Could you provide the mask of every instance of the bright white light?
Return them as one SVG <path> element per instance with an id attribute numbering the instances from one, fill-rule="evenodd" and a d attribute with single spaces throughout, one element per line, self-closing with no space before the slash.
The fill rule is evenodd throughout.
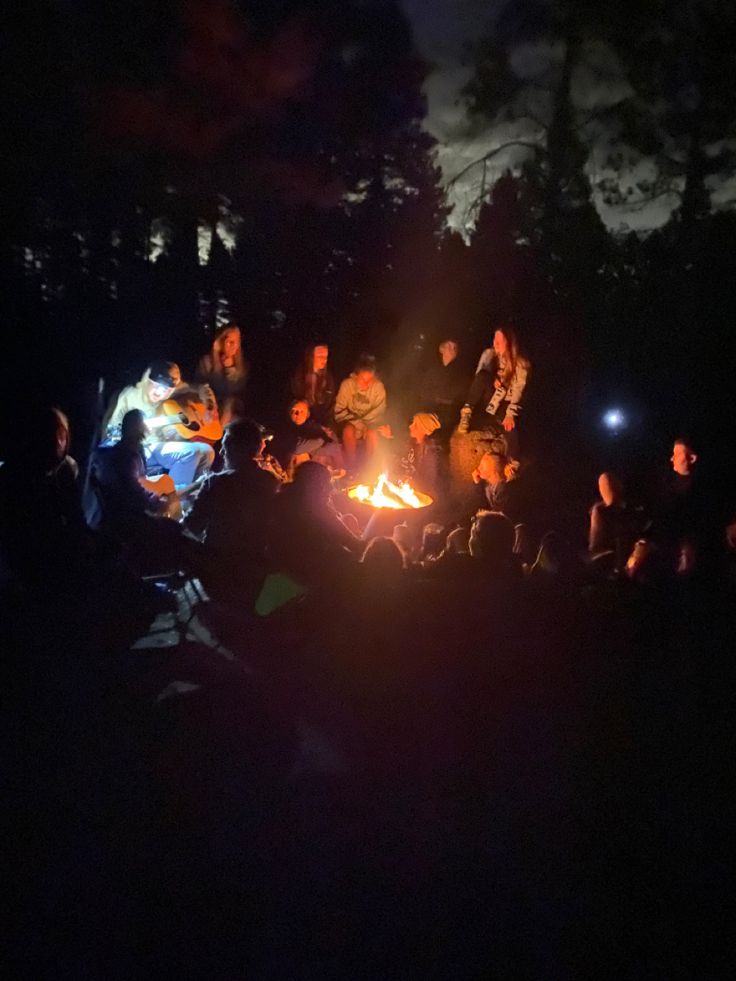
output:
<path id="1" fill-rule="evenodd" d="M 626 420 L 623 411 L 617 408 L 607 410 L 603 417 L 603 423 L 610 431 L 617 431 L 621 429 L 625 426 Z"/>

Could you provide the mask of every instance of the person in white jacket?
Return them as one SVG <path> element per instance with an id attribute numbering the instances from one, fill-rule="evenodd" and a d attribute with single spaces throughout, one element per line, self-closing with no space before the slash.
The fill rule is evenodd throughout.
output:
<path id="1" fill-rule="evenodd" d="M 370 459 L 375 453 L 380 437 L 391 438 L 391 429 L 384 421 L 387 403 L 386 389 L 376 374 L 376 361 L 372 356 L 362 354 L 352 374 L 342 381 L 337 394 L 334 412 L 334 419 L 341 432 L 346 465 L 349 471 L 356 468 L 358 442 L 364 442 L 366 460 Z"/>
<path id="2" fill-rule="evenodd" d="M 529 361 L 520 354 L 515 332 L 506 324 L 495 330 L 493 341 L 493 346 L 484 350 L 479 360 L 475 377 L 471 385 L 467 399 L 461 411 L 458 429 L 459 433 L 467 433 L 471 428 L 482 430 L 487 429 L 505 436 L 511 456 L 516 457 L 518 453 L 518 439 L 517 422 L 530 368 Z"/>

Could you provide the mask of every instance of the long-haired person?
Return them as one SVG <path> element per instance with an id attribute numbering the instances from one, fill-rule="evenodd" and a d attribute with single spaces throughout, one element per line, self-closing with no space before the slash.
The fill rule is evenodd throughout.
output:
<path id="1" fill-rule="evenodd" d="M 504 324 L 495 329 L 492 347 L 485 349 L 481 355 L 466 402 L 461 411 L 458 429 L 459 433 L 466 433 L 471 429 L 486 430 L 505 435 L 509 455 L 516 458 L 518 453 L 518 418 L 530 368 L 529 361 L 521 354 L 516 333 L 509 325 Z"/>
<path id="2" fill-rule="evenodd" d="M 249 365 L 243 354 L 241 329 L 234 323 L 228 323 L 217 330 L 210 351 L 200 359 L 197 370 L 197 379 L 210 386 L 216 399 L 222 424 L 227 425 L 234 417 L 242 417 L 244 413 L 246 388 L 249 372 Z"/>
<path id="3" fill-rule="evenodd" d="M 331 415 L 335 400 L 336 387 L 334 378 L 328 366 L 329 356 L 329 346 L 323 342 L 306 347 L 301 363 L 291 375 L 290 386 L 291 394 L 294 400 L 304 401 L 308 404 L 311 418 L 322 426 L 328 426 L 331 420 Z"/>

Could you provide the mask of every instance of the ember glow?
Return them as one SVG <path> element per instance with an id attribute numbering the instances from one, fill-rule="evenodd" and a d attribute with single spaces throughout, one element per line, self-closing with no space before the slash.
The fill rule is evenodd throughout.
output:
<path id="1" fill-rule="evenodd" d="M 407 482 L 393 483 L 384 472 L 378 478 L 373 487 L 361 484 L 353 486 L 347 490 L 348 497 L 375 508 L 404 509 L 419 509 L 427 506 L 432 503 L 432 499 L 427 495 L 417 491 Z"/>

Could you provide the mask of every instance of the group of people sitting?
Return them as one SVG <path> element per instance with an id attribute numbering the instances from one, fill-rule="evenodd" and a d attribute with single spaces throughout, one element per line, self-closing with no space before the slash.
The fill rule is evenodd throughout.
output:
<path id="1" fill-rule="evenodd" d="M 39 415 L 37 440 L 0 468 L 0 488 L 13 518 L 1 529 L 4 565 L 44 569 L 49 565 L 23 542 L 27 536 L 40 541 L 16 515 L 30 506 L 13 500 L 15 489 L 36 474 L 44 503 L 36 505 L 57 529 L 43 531 L 48 543 L 74 531 L 89 539 L 89 529 L 122 554 L 132 568 L 145 575 L 176 568 L 199 574 L 212 592 L 235 602 L 247 593 L 252 607 L 272 575 L 287 575 L 289 596 L 329 579 L 358 560 L 382 567 L 388 582 L 397 571 L 456 572 L 468 557 L 507 571 L 580 567 L 578 550 L 558 536 L 541 540 L 530 514 L 523 467 L 519 463 L 517 422 L 529 369 L 511 328 L 500 327 L 481 357 L 466 400 L 456 341 L 442 340 L 438 360 L 421 380 L 415 412 L 397 451 L 386 452 L 394 433 L 386 418 L 387 394 L 372 357 L 362 356 L 349 376 L 337 387 L 329 368 L 329 347 L 312 345 L 291 377 L 288 420 L 273 433 L 245 414 L 247 371 L 239 328 L 230 324 L 217 335 L 211 353 L 200 361 L 195 383 L 187 385 L 174 362 L 153 362 L 138 383 L 120 391 L 106 418 L 109 438 L 92 456 L 82 511 L 77 466 L 68 454 L 70 435 L 67 417 L 57 409 Z M 611 472 L 600 476 L 600 499 L 590 513 L 589 557 L 598 573 L 648 576 L 657 567 L 690 573 L 707 543 L 707 509 L 696 478 L 697 454 L 685 438 L 675 441 L 671 484 L 648 514 L 627 504 L 621 480 Z M 372 512 L 340 493 L 358 473 L 379 465 L 435 498 L 430 511 Z M 478 501 L 453 496 L 445 465 L 449 435 L 470 430 L 483 427 L 489 449 L 467 477 L 480 487 Z M 435 546 L 428 551 L 421 531 L 424 524 Z"/>
<path id="2" fill-rule="evenodd" d="M 148 432 L 144 447 L 147 469 L 165 468 L 177 488 L 186 487 L 215 464 L 214 447 L 228 422 L 245 415 L 249 366 L 244 357 L 240 328 L 230 323 L 217 333 L 211 351 L 199 361 L 193 384 L 184 381 L 177 363 L 158 361 L 150 365 L 138 383 L 123 389 L 111 407 L 105 424 L 118 438 L 126 412 L 136 409 L 142 412 Z M 291 377 L 288 420 L 278 420 L 273 427 L 275 438 L 270 455 L 287 475 L 300 463 L 310 458 L 351 475 L 370 467 L 376 457 L 392 456 L 384 448 L 394 436 L 388 413 L 386 388 L 377 371 L 376 358 L 362 354 L 350 374 L 337 386 L 329 365 L 330 351 L 327 344 L 310 345 Z M 513 328 L 503 325 L 494 331 L 492 345 L 483 351 L 471 383 L 458 362 L 459 345 L 453 338 L 440 342 L 437 362 L 422 376 L 414 396 L 416 408 L 405 455 L 437 432 L 437 442 L 445 445 L 454 429 L 464 434 L 471 427 L 504 434 L 512 456 L 518 456 L 518 419 L 529 366 L 520 352 Z"/>

